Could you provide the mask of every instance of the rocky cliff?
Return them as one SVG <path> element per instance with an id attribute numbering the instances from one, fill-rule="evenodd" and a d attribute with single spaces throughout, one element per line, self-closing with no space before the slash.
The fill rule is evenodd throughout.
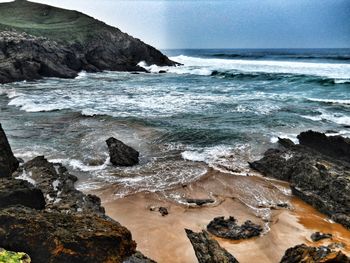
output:
<path id="1" fill-rule="evenodd" d="M 154 64 L 162 66 L 173 66 L 177 64 L 170 60 L 158 50 L 127 34 L 120 31 L 120 30 L 79 12 L 54 7 L 22 0 L 0 4 L 0 83 L 22 80 L 31 80 L 43 77 L 50 77 L 73 78 L 81 71 L 95 72 L 104 70 L 121 71 L 146 71 L 137 65 L 140 61 L 144 61 L 148 64 Z"/>

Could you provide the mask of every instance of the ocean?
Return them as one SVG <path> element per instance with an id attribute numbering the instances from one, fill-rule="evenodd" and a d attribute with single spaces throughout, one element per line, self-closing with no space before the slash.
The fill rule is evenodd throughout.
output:
<path id="1" fill-rule="evenodd" d="M 91 190 L 115 184 L 120 186 L 115 193 L 117 198 L 140 191 L 162 191 L 197 180 L 211 168 L 230 174 L 246 176 L 252 173 L 247 162 L 258 159 L 268 147 L 275 147 L 279 136 L 297 141 L 296 136 L 302 131 L 312 129 L 332 135 L 350 136 L 350 49 L 275 49 L 271 50 L 257 49 L 215 49 L 209 50 L 163 50 L 171 59 L 184 65 L 176 67 L 161 67 L 139 63 L 152 73 L 135 74 L 123 72 L 81 73 L 74 79 L 49 78 L 32 82 L 28 81 L 0 85 L 0 121 L 8 136 L 15 155 L 26 161 L 38 155 L 45 155 L 51 162 L 63 162 L 71 173 L 79 177 L 78 189 Z M 124 168 L 111 166 L 108 157 L 108 150 L 105 142 L 112 135 L 141 152 L 140 164 L 134 167 Z"/>

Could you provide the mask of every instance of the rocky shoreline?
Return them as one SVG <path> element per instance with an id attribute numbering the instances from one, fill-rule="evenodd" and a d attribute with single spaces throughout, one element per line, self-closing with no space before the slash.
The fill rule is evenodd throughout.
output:
<path id="1" fill-rule="evenodd" d="M 27 253 L 33 262 L 123 262 L 130 263 L 155 262 L 136 251 L 136 245 L 129 230 L 105 214 L 100 198 L 94 195 L 83 193 L 75 189 L 74 184 L 78 179 L 69 173 L 65 167 L 58 163 L 50 163 L 43 156 L 39 156 L 25 163 L 19 161 L 14 157 L 4 131 L 0 128 L 0 248 L 11 251 Z M 286 139 L 280 139 L 280 148 L 268 150 L 262 159 L 251 163 L 252 167 L 265 175 L 291 182 L 292 192 L 338 222 L 349 228 L 348 221 L 349 214 L 348 199 L 349 181 L 347 153 L 350 145 L 349 140 L 342 137 L 326 137 L 319 133 L 309 131 L 299 135 L 301 144 L 297 145 Z M 199 262 L 238 262 L 236 258 L 219 245 L 214 236 L 226 239 L 240 240 L 254 238 L 258 238 L 263 230 L 261 226 L 248 220 L 240 226 L 234 218 L 217 217 L 208 223 L 207 229 L 212 235 L 204 230 L 198 234 L 186 228 L 186 233 L 193 247 Z M 334 245 L 315 247 L 302 244 L 287 250 L 280 262 L 303 262 L 307 258 L 311 262 L 350 262 L 348 257 L 340 251 L 343 245 Z M 110 154 L 122 158 L 135 160 L 139 153 L 114 138 L 107 142 L 110 148 Z M 310 238 L 315 242 L 327 238 L 332 238 L 332 234 L 315 232 Z M 189 201 L 198 203 L 198 207 L 214 200 L 201 199 L 197 198 Z M 317 142 L 320 136 L 323 144 L 328 143 L 328 147 L 319 152 Z M 164 215 L 171 216 L 167 210 Z M 128 156 L 131 152 L 135 155 Z"/>
<path id="2" fill-rule="evenodd" d="M 140 40 L 132 37 L 116 28 L 109 26 L 104 23 L 86 15 L 75 11 L 66 10 L 46 5 L 24 1 L 17 0 L 13 2 L 0 4 L 0 83 L 6 83 L 16 81 L 33 80 L 45 77 L 72 78 L 76 77 L 80 71 L 97 72 L 106 70 L 115 71 L 136 71 L 147 72 L 137 64 L 142 61 L 150 65 L 155 64 L 161 66 L 173 66 L 178 65 L 153 47 L 144 43 Z M 20 27 L 13 18 L 14 16 L 24 24 L 28 23 L 32 24 L 32 28 Z M 67 20 L 72 21 L 67 25 Z M 33 21 L 33 17 L 38 18 Z M 61 21 L 57 22 L 60 17 Z"/>

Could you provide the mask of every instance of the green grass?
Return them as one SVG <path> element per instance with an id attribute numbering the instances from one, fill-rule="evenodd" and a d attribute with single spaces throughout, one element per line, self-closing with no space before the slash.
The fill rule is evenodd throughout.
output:
<path id="1" fill-rule="evenodd" d="M 109 26 L 84 14 L 74 11 L 62 9 L 46 5 L 34 3 L 26 1 L 20 1 L 18 0 L 14 2 L 4 3 L 0 3 L 0 30 L 6 30 L 15 29 L 16 31 L 23 32 L 37 36 L 43 36 L 57 41 L 61 41 L 71 43 L 78 42 L 82 43 L 93 36 L 103 31 L 117 30 Z"/>

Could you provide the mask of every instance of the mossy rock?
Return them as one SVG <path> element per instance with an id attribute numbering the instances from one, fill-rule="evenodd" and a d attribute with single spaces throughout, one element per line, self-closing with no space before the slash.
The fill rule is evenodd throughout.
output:
<path id="1" fill-rule="evenodd" d="M 31 261 L 30 257 L 26 254 L 22 252 L 14 252 L 8 251 L 4 249 L 0 248 L 0 263 L 30 263 Z"/>

